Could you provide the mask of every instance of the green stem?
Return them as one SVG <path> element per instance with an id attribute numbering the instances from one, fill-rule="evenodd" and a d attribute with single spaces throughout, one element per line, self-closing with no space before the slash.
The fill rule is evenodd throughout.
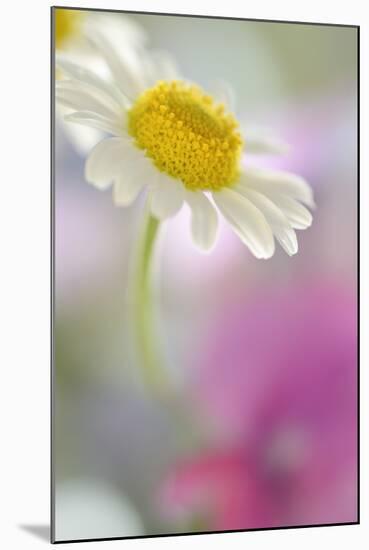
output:
<path id="1" fill-rule="evenodd" d="M 158 339 L 155 333 L 155 321 L 152 286 L 152 263 L 156 240 L 158 233 L 160 222 L 149 214 L 146 214 L 146 218 L 139 246 L 135 278 L 135 298 L 134 302 L 135 306 L 135 320 L 138 349 L 140 356 L 139 361 L 143 376 L 149 386 L 158 389 L 163 388 L 166 384 L 166 377 L 161 368 L 161 360 L 158 350 Z"/>
<path id="2" fill-rule="evenodd" d="M 187 403 L 183 401 L 183 397 L 179 395 L 176 387 L 168 377 L 168 373 L 163 366 L 163 358 L 160 352 L 160 340 L 156 333 L 157 322 L 155 314 L 155 303 L 153 297 L 153 276 L 152 267 L 156 242 L 160 225 L 159 221 L 146 212 L 143 229 L 139 243 L 138 254 L 136 260 L 136 270 L 134 274 L 134 316 L 137 346 L 139 354 L 139 361 L 142 377 L 148 389 L 154 392 L 155 396 L 164 404 L 181 432 L 186 444 L 194 446 L 195 442 L 203 440 L 202 428 L 192 418 L 192 414 L 187 409 Z"/>

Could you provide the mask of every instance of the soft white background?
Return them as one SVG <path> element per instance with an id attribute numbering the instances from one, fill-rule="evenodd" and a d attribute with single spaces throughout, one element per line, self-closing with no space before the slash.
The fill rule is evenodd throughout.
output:
<path id="1" fill-rule="evenodd" d="M 46 547 L 46 543 L 19 527 L 23 525 L 46 525 L 49 520 L 49 381 L 50 346 L 49 283 L 50 205 L 49 186 L 50 174 L 49 151 L 49 0 L 18 0 L 1 3 L 1 76 L 0 85 L 1 99 L 0 132 L 1 141 L 0 184 L 0 278 L 0 312 L 1 328 L 0 353 L 1 387 L 0 442 L 1 446 L 0 485 L 0 545 L 8 550 Z M 369 89 L 368 72 L 368 40 L 369 18 L 365 8 L 368 3 L 354 0 L 340 3 L 327 0 L 277 0 L 238 1 L 170 0 L 93 0 L 69 2 L 59 0 L 58 5 L 220 15 L 243 17 L 361 24 L 362 137 L 361 142 L 362 161 L 361 188 L 362 231 L 362 358 L 361 362 L 362 448 L 362 501 L 360 526 L 304 529 L 262 532 L 92 543 L 87 543 L 98 548 L 124 547 L 128 549 L 155 548 L 215 548 L 285 548 L 367 548 L 369 536 L 368 477 L 369 450 L 368 441 L 369 379 L 367 368 L 369 363 L 368 344 L 368 264 L 368 166 L 369 146 L 367 122 Z M 68 546 L 82 548 L 81 543 Z"/>

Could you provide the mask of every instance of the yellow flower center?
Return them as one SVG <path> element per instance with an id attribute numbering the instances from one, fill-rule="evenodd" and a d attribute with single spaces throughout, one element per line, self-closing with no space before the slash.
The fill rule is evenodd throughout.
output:
<path id="1" fill-rule="evenodd" d="M 85 16 L 84 12 L 76 10 L 60 9 L 56 9 L 55 14 L 55 44 L 58 49 L 64 46 L 67 41 L 72 37 L 79 32 L 82 20 Z"/>
<path id="2" fill-rule="evenodd" d="M 147 155 L 159 170 L 183 182 L 189 190 L 216 190 L 232 184 L 239 176 L 239 164 L 243 142 L 237 130 L 238 124 L 234 117 L 226 112 L 223 104 L 216 104 L 213 98 L 203 92 L 199 87 L 179 81 L 160 82 L 140 95 L 128 113 L 128 131 L 133 136 L 138 147 L 145 150 Z"/>

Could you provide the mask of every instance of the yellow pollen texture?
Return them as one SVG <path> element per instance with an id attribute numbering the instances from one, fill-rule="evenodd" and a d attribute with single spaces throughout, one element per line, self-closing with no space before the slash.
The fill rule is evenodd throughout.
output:
<path id="1" fill-rule="evenodd" d="M 232 184 L 239 174 L 239 163 L 243 142 L 237 129 L 239 125 L 232 115 L 225 112 L 224 104 L 217 104 L 197 86 L 187 84 L 180 81 L 164 81 L 142 93 L 128 112 L 128 132 L 133 136 L 138 147 L 145 150 L 147 155 L 159 170 L 183 182 L 189 190 L 216 190 Z"/>
<path id="2" fill-rule="evenodd" d="M 59 8 L 55 10 L 55 44 L 57 49 L 63 47 L 67 40 L 71 37 L 79 32 L 80 26 L 85 14 L 81 11 L 75 10 L 61 9 Z"/>

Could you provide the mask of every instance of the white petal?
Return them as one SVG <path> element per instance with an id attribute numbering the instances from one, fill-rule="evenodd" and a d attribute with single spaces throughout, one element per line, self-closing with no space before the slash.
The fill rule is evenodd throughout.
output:
<path id="1" fill-rule="evenodd" d="M 94 113 L 87 111 L 79 111 L 72 113 L 65 116 L 65 121 L 72 122 L 97 129 L 110 134 L 117 136 L 121 136 L 125 134 L 123 128 L 125 125 L 118 126 L 115 121 L 110 118 L 100 116 Z"/>
<path id="2" fill-rule="evenodd" d="M 211 202 L 209 200 L 202 192 L 194 192 L 186 190 L 185 195 L 185 200 L 191 208 L 192 215 L 191 220 L 191 229 L 194 242 L 202 251 L 209 251 L 214 244 L 216 239 L 218 227 L 218 218 L 217 213 Z"/>
<path id="3" fill-rule="evenodd" d="M 163 220 L 176 214 L 182 206 L 184 197 L 184 187 L 182 183 L 159 172 L 157 183 L 151 186 L 149 193 L 149 203 L 152 214 L 159 219 Z"/>
<path id="4" fill-rule="evenodd" d="M 213 95 L 217 101 L 225 104 L 229 111 L 235 112 L 236 104 L 235 94 L 233 89 L 229 83 L 223 80 L 219 79 L 212 85 L 213 91 L 214 89 Z"/>
<path id="5" fill-rule="evenodd" d="M 174 58 L 167 52 L 163 51 L 154 51 L 146 56 L 142 56 L 142 62 L 146 64 L 145 69 L 147 72 L 147 77 L 153 86 L 158 80 L 176 80 L 180 78 L 180 73 Z"/>
<path id="6" fill-rule="evenodd" d="M 90 25 L 86 25 L 86 37 L 98 51 L 102 56 L 107 64 L 116 83 L 119 88 L 131 101 L 145 89 L 145 82 L 140 70 L 140 64 L 135 51 L 123 42 L 122 49 L 119 56 L 116 52 L 116 49 L 108 38 L 99 30 L 95 27 Z M 125 51 L 124 47 L 128 48 Z"/>
<path id="7" fill-rule="evenodd" d="M 313 217 L 309 210 L 297 201 L 289 197 L 271 193 L 269 196 L 273 201 L 282 211 L 285 215 L 289 221 L 292 227 L 296 229 L 305 229 L 311 225 Z"/>
<path id="8" fill-rule="evenodd" d="M 130 174 L 139 182 L 150 187 L 154 187 L 156 182 L 158 181 L 159 174 L 157 169 L 149 158 L 147 158 L 142 150 L 138 150 L 129 160 L 129 162 L 124 162 L 124 169 L 126 174 Z"/>
<path id="9" fill-rule="evenodd" d="M 297 237 L 288 220 L 281 210 L 267 197 L 256 191 L 250 189 L 248 190 L 243 189 L 239 192 L 251 201 L 264 215 L 267 221 L 270 225 L 275 236 L 285 250 L 289 255 L 293 255 L 297 253 L 298 247 Z"/>
<path id="10" fill-rule="evenodd" d="M 78 126 L 65 121 L 65 115 L 71 111 L 58 103 L 56 106 L 56 111 L 58 122 L 62 124 L 63 131 L 78 153 L 80 155 L 84 158 L 89 154 L 92 149 L 103 137 L 100 131 L 90 127 L 84 126 L 86 127 Z"/>
<path id="11" fill-rule="evenodd" d="M 306 204 L 312 208 L 315 206 L 312 189 L 303 178 L 295 174 L 283 171 L 278 171 L 265 169 L 249 168 L 244 170 L 241 175 L 239 184 L 246 188 L 251 188 L 264 194 L 275 193 L 285 195 L 298 200 Z"/>
<path id="12" fill-rule="evenodd" d="M 107 35 L 112 44 L 116 44 L 117 46 L 122 43 L 122 37 L 124 38 L 125 46 L 140 46 L 146 44 L 148 37 L 144 28 L 137 22 L 132 19 L 131 16 L 118 13 L 100 12 L 88 12 L 88 25 L 92 28 L 98 29 L 102 34 Z"/>
<path id="13" fill-rule="evenodd" d="M 125 110 L 116 106 L 108 97 L 92 86 L 78 81 L 64 80 L 56 82 L 56 99 L 67 107 L 69 107 L 78 111 L 89 111 L 94 112 L 102 116 L 115 119 L 119 119 L 122 112 Z"/>
<path id="14" fill-rule="evenodd" d="M 118 107 L 123 106 L 126 108 L 130 108 L 130 103 L 120 90 L 112 83 L 105 80 L 92 71 L 86 68 L 76 64 L 67 59 L 63 56 L 58 55 L 57 58 L 56 65 L 64 74 L 78 81 L 84 82 L 92 86 L 108 96 L 116 105 Z"/>
<path id="15" fill-rule="evenodd" d="M 121 167 L 126 158 L 129 158 L 129 147 L 133 148 L 128 141 L 122 138 L 108 138 L 98 143 L 91 152 L 86 162 L 85 169 L 85 177 L 88 182 L 93 184 L 100 189 L 104 189 L 108 187 L 116 176 L 120 174 Z"/>
<path id="16" fill-rule="evenodd" d="M 290 146 L 285 142 L 266 129 L 250 128 L 246 127 L 242 129 L 245 143 L 244 148 L 246 153 L 255 154 L 274 154 L 281 155 L 285 154 L 290 150 Z"/>
<path id="17" fill-rule="evenodd" d="M 119 206 L 128 206 L 134 202 L 142 189 L 145 185 L 144 181 L 138 178 L 133 174 L 127 174 L 127 176 L 121 176 L 117 178 L 114 184 L 113 191 L 113 196 L 115 204 Z"/>
<path id="18" fill-rule="evenodd" d="M 276 226 L 272 228 L 275 236 L 282 247 L 289 256 L 295 255 L 298 251 L 298 243 L 296 234 L 294 230 Z"/>
<path id="19" fill-rule="evenodd" d="M 264 216 L 249 200 L 233 190 L 229 189 L 224 189 L 217 192 L 213 192 L 213 197 L 220 211 L 228 221 L 236 233 L 240 238 L 250 249 L 256 258 L 269 258 L 273 255 L 275 248 L 273 234 L 271 229 Z"/>

